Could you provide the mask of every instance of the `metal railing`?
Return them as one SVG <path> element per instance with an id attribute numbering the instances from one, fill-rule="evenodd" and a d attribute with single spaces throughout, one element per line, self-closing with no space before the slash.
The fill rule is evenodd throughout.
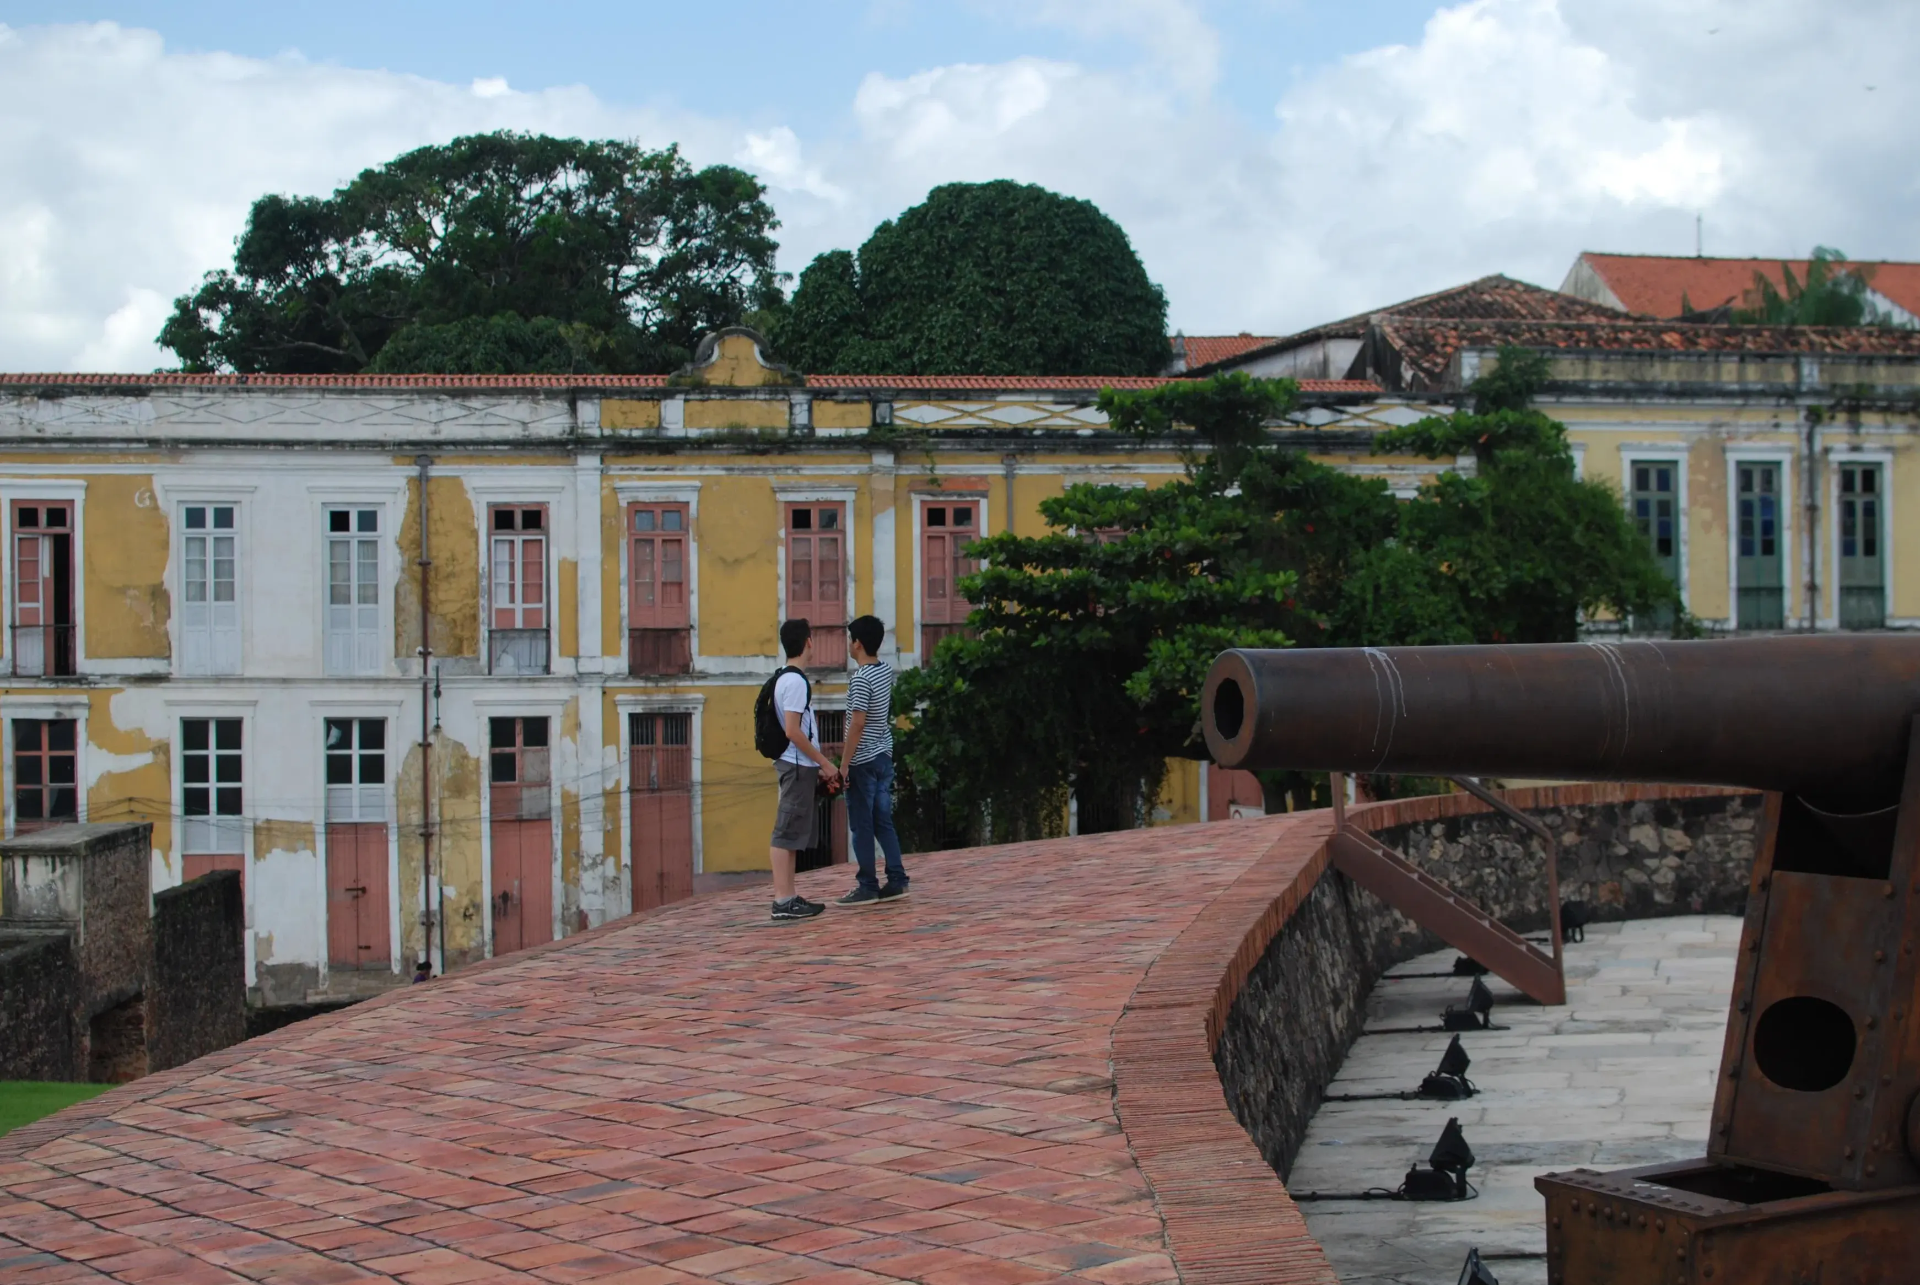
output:
<path id="1" fill-rule="evenodd" d="M 496 675 L 543 675 L 550 672 L 549 653 L 549 635 L 546 629 L 492 629 L 489 634 L 489 656 L 490 672 Z"/>
<path id="2" fill-rule="evenodd" d="M 634 628 L 629 630 L 629 675 L 634 676 L 669 676 L 691 673 L 692 667 L 690 628 Z"/>
<path id="3" fill-rule="evenodd" d="M 19 677 L 71 676 L 77 673 L 74 626 L 66 624 L 49 625 L 16 625 L 12 627 L 12 673 Z"/>

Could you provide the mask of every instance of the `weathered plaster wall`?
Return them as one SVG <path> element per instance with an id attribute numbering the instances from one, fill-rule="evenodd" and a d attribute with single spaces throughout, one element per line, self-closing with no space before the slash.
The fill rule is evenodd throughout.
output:
<path id="1" fill-rule="evenodd" d="M 89 478 L 83 512 L 81 591 L 84 599 L 85 655 L 104 658 L 167 658 L 170 654 L 169 630 L 170 600 L 166 579 L 169 551 L 168 520 L 153 496 L 154 478 L 149 475 L 102 473 Z"/>
<path id="2" fill-rule="evenodd" d="M 789 377 L 766 364 L 759 346 L 746 334 L 734 333 L 719 336 L 706 364 L 697 367 L 694 373 L 698 380 L 708 385 L 742 388 L 764 387 L 788 382 Z"/>
<path id="3" fill-rule="evenodd" d="M 766 476 L 721 476 L 701 479 L 700 514 L 695 533 L 699 571 L 700 614 L 699 633 L 702 654 L 716 656 L 769 655 L 777 650 L 777 628 L 780 618 L 779 567 L 771 552 L 782 547 L 779 534 L 783 517 L 780 503 Z"/>
<path id="4" fill-rule="evenodd" d="M 872 403 L 867 400 L 836 400 L 815 396 L 811 403 L 812 422 L 816 430 L 846 430 L 865 431 L 873 426 Z"/>
<path id="5" fill-rule="evenodd" d="M 777 795 L 774 763 L 762 758 L 752 743 L 752 705 L 758 689 L 747 685 L 710 690 L 703 714 L 704 751 L 703 812 L 705 871 L 711 873 L 765 869 Z"/>
<path id="6" fill-rule="evenodd" d="M 556 654 L 561 657 L 576 658 L 580 655 L 579 638 L 579 588 L 578 559 L 563 557 L 558 560 L 556 587 L 554 603 L 556 642 Z"/>
<path id="7" fill-rule="evenodd" d="M 1268 945 L 1231 1009 L 1214 1057 L 1229 1104 L 1269 1162 L 1284 1179 L 1322 1093 L 1363 1025 L 1366 995 L 1388 967 L 1445 944 L 1329 868 L 1302 906 Z M 1587 786 L 1510 792 L 1508 798 L 1545 822 L 1558 838 L 1563 899 L 1588 899 L 1600 920 L 1743 910 L 1757 833 L 1760 796 L 1672 788 L 1659 798 L 1660 787 Z M 1356 813 L 1356 821 L 1425 870 L 1518 931 L 1536 931 L 1547 924 L 1543 846 L 1531 834 L 1492 812 L 1468 808 L 1465 795 L 1382 804 Z"/>
<path id="8" fill-rule="evenodd" d="M 164 730 L 157 734 L 142 724 L 138 707 L 156 704 L 152 691 L 139 694 L 98 689 L 87 692 L 86 818 L 93 821 L 146 821 L 152 825 L 151 876 L 156 887 L 176 881 L 178 874 L 173 855 L 174 838 L 171 808 L 155 806 L 159 801 L 172 799 L 171 734 Z"/>
<path id="9" fill-rule="evenodd" d="M 476 538 L 476 507 L 462 478 L 443 474 L 430 477 L 428 495 L 430 506 L 430 626 L 436 659 L 480 656 L 480 543 Z M 405 507 L 396 542 L 400 571 L 394 578 L 395 657 L 412 661 L 420 648 L 418 568 L 420 528 L 418 478 L 407 480 Z"/>
<path id="10" fill-rule="evenodd" d="M 603 472 L 600 487 L 600 512 L 599 535 L 603 552 L 600 562 L 599 591 L 601 595 L 601 651 L 604 656 L 622 658 L 627 655 L 625 629 L 627 589 L 623 579 L 626 575 L 626 516 L 614 479 Z"/>
<path id="11" fill-rule="evenodd" d="M 600 422 L 602 429 L 621 431 L 658 429 L 661 425 L 660 402 L 657 398 L 606 398 L 601 401 Z"/>
<path id="12" fill-rule="evenodd" d="M 488 920 L 481 798 L 484 766 L 480 753 L 450 727 L 434 738 L 432 760 L 436 819 L 433 858 L 441 890 L 441 911 L 445 916 L 445 958 L 450 968 L 485 957 Z M 421 753 L 417 742 L 408 741 L 400 760 L 395 789 L 400 808 L 397 884 L 402 965 L 409 967 L 427 945 L 437 954 L 440 942 L 422 943 L 422 840 L 419 816 Z M 482 728 L 462 729 L 478 744 Z"/>
<path id="13" fill-rule="evenodd" d="M 789 399 L 783 395 L 745 400 L 735 397 L 704 397 L 689 395 L 684 404 L 684 423 L 688 430 L 739 430 L 785 432 L 790 426 L 791 412 Z"/>

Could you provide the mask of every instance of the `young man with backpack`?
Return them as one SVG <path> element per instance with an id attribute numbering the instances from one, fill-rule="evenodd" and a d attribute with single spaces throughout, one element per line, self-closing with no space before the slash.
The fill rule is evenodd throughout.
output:
<path id="1" fill-rule="evenodd" d="M 762 755 L 775 760 L 780 794 L 769 852 L 774 890 L 771 918 L 777 922 L 800 920 L 821 914 L 825 906 L 798 896 L 795 886 L 796 853 L 815 844 L 817 783 L 823 779 L 832 786 L 841 773 L 815 743 L 816 725 L 810 702 L 810 686 L 801 668 L 810 651 L 811 629 L 806 620 L 788 620 L 778 631 L 787 664 L 764 684 L 755 703 L 755 742 Z"/>
<path id="2" fill-rule="evenodd" d="M 848 815 L 857 867 L 856 886 L 836 902 L 841 906 L 861 908 L 907 897 L 909 884 L 893 819 L 893 747 L 891 702 L 894 672 L 878 655 L 886 632 L 882 621 L 868 614 L 849 623 L 850 651 L 858 666 L 849 687 L 846 766 Z M 874 846 L 877 839 L 885 857 L 886 884 L 878 884 L 875 871 Z"/>

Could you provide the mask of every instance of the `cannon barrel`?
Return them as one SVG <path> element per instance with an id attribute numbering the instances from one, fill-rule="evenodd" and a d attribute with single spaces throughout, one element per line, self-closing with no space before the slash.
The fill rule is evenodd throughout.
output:
<path id="1" fill-rule="evenodd" d="M 1920 713 L 1920 637 L 1841 635 L 1719 640 L 1227 651 L 1215 660 L 1202 696 L 1204 732 L 1213 759 L 1225 767 L 1633 781 L 1742 786 L 1793 793 L 1823 811 L 1854 814 L 1893 806 L 1899 798 L 1912 717 Z"/>

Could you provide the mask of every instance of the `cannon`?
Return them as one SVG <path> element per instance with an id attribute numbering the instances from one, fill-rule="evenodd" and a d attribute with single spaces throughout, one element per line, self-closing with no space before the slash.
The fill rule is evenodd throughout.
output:
<path id="1" fill-rule="evenodd" d="M 1227 767 L 1713 784 L 1766 792 L 1706 1156 L 1694 1161 L 1602 1173 L 1580 1169 L 1535 1180 L 1546 1201 L 1549 1280 L 1559 1285 L 1883 1282 L 1920 1272 L 1920 851 L 1920 640 L 1887 635 L 1525 645 L 1227 651 L 1214 662 L 1202 694 L 1204 731 L 1214 760 Z"/>

